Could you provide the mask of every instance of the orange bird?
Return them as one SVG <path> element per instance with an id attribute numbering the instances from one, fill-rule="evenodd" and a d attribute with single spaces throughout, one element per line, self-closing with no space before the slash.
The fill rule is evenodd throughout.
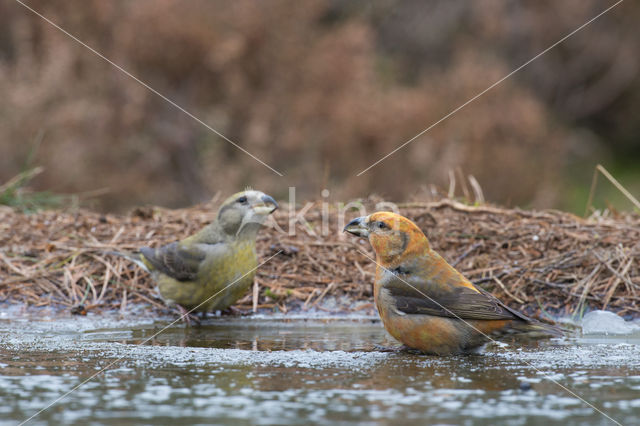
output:
<path id="1" fill-rule="evenodd" d="M 377 308 L 387 332 L 406 346 L 428 354 L 443 355 L 464 353 L 477 351 L 487 342 L 505 335 L 522 334 L 534 337 L 563 335 L 559 328 L 538 322 L 506 306 L 491 294 L 476 287 L 432 249 L 424 233 L 409 219 L 391 212 L 379 212 L 354 219 L 343 229 L 348 233 L 367 238 L 375 251 L 377 267 L 374 288 L 374 296 Z"/>

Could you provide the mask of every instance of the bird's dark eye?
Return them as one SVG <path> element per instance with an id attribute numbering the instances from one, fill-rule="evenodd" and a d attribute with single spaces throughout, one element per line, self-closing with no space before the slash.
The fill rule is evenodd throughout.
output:
<path id="1" fill-rule="evenodd" d="M 377 223 L 377 227 L 380 229 L 387 229 L 388 227 L 389 226 L 385 223 L 381 221 L 380 221 L 378 222 Z"/>
<path id="2" fill-rule="evenodd" d="M 237 199 L 237 202 L 243 204 L 247 203 L 248 200 L 246 196 L 242 196 Z"/>

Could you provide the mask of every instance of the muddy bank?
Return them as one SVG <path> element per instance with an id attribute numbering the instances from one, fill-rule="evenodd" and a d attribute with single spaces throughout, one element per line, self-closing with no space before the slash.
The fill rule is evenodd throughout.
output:
<path id="1" fill-rule="evenodd" d="M 475 207 L 445 199 L 437 201 L 400 204 L 400 212 L 415 221 L 426 233 L 435 249 L 476 284 L 493 293 L 510 306 L 538 317 L 546 314 L 579 316 L 590 309 L 608 309 L 629 317 L 640 317 L 640 217 L 636 215 L 594 215 L 587 219 L 556 211 L 528 211 L 484 205 Z M 50 306 L 79 313 L 115 309 L 126 310 L 133 304 L 146 306 L 158 314 L 171 312 L 158 296 L 148 274 L 124 260 L 105 253 L 111 250 L 134 250 L 143 245 L 160 245 L 191 234 L 215 217 L 217 204 L 215 200 L 208 204 L 180 210 L 141 207 L 127 215 L 104 215 L 89 211 L 46 211 L 28 216 L 7 208 L 0 210 L 0 300 L 5 304 L 22 303 L 32 306 Z M 350 204 L 355 208 L 341 217 L 339 206 L 315 203 L 303 211 L 297 210 L 299 220 L 293 220 L 288 206 L 284 205 L 259 235 L 258 252 L 261 259 L 280 253 L 257 271 L 257 290 L 248 294 L 236 304 L 239 310 L 286 313 L 312 310 L 373 313 L 372 297 L 373 263 L 359 251 L 372 255 L 367 242 L 343 235 L 339 230 L 345 219 L 358 215 L 357 207 L 361 206 L 371 213 L 380 200 L 368 199 Z M 329 212 L 323 220 L 323 209 Z"/>

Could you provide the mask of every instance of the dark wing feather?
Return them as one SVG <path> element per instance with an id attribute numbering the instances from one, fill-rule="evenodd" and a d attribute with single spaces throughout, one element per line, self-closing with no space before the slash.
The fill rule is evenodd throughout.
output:
<path id="1" fill-rule="evenodd" d="M 205 259 L 206 255 L 205 251 L 197 247 L 193 246 L 185 247 L 175 242 L 156 249 L 145 247 L 140 250 L 142 254 L 152 265 L 157 270 L 179 281 L 191 281 L 196 279 L 201 262 Z"/>
<path id="2" fill-rule="evenodd" d="M 458 286 L 448 291 L 442 291 L 435 294 L 426 293 L 422 294 L 401 281 L 394 285 L 385 287 L 394 299 L 398 310 L 407 314 L 419 314 L 453 318 L 461 318 L 467 320 L 497 320 L 518 319 L 530 322 L 530 319 L 516 311 L 509 308 L 492 295 L 482 290 L 478 293 L 467 287 Z M 420 286 L 424 288 L 430 286 Z"/>

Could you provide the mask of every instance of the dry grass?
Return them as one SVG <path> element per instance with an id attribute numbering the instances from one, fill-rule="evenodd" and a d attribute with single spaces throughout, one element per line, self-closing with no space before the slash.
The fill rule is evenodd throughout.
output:
<path id="1" fill-rule="evenodd" d="M 586 220 L 559 211 L 526 211 L 500 208 L 486 205 L 473 207 L 448 199 L 433 202 L 411 203 L 401 206 L 402 213 L 411 218 L 426 232 L 436 250 L 473 281 L 496 295 L 509 305 L 539 317 L 543 310 L 558 314 L 582 314 L 585 309 L 605 308 L 630 316 L 640 315 L 640 217 L 633 215 L 610 217 L 593 216 Z M 128 261 L 105 253 L 110 250 L 134 250 L 140 246 L 164 244 L 192 233 L 216 216 L 213 203 L 182 210 L 138 209 L 127 216 L 106 215 L 82 210 L 74 212 L 50 211 L 26 215 L 9 208 L 0 209 L 0 299 L 6 303 L 22 302 L 32 306 L 52 306 L 74 310 L 124 309 L 132 303 L 145 304 L 158 313 L 169 310 L 156 294 L 149 276 Z M 317 203 L 304 215 L 311 227 L 296 224 L 296 237 L 269 227 L 261 231 L 258 242 L 258 254 L 262 260 L 282 249 L 278 256 L 259 269 L 256 280 L 258 285 L 257 299 L 250 291 L 236 307 L 250 311 L 255 303 L 258 309 L 328 309 L 322 302 L 332 295 L 344 304 L 332 305 L 335 310 L 371 309 L 374 265 L 355 248 L 371 253 L 367 243 L 337 232 L 338 215 L 331 212 L 327 237 L 312 236 L 309 231 L 321 232 L 321 203 Z M 288 231 L 288 210 L 286 205 L 273 216 L 280 227 Z M 363 202 L 370 211 L 373 199 Z"/>

